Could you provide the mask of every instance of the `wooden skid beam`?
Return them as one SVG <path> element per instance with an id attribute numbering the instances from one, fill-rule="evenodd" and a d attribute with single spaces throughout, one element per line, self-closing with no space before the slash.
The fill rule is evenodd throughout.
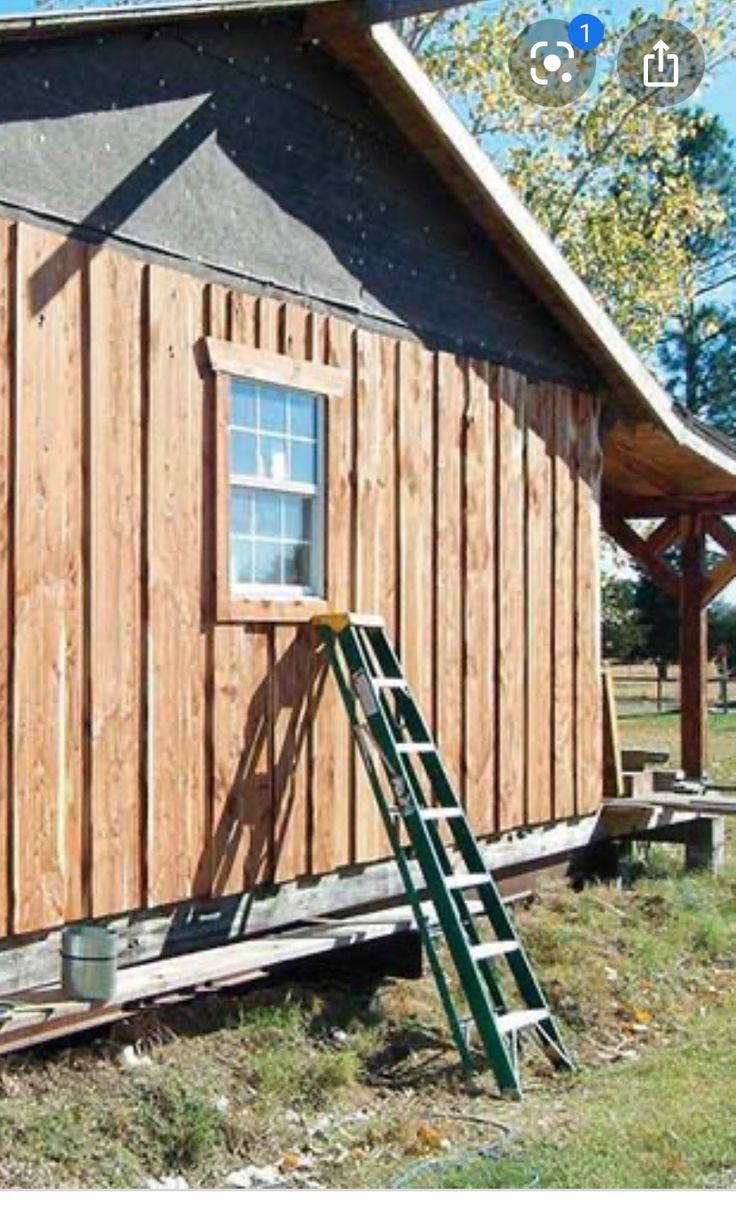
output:
<path id="1" fill-rule="evenodd" d="M 186 902 L 106 920 L 106 925 L 120 936 L 120 963 L 123 970 L 171 956 L 192 953 L 276 931 L 296 922 L 378 906 L 403 897 L 403 887 L 396 863 L 390 859 L 351 869 L 347 868 L 314 879 L 294 881 L 276 889 L 262 889 L 256 894 L 234 895 L 197 902 Z M 588 845 L 626 834 L 627 825 L 621 814 L 603 812 L 562 821 L 547 827 L 520 830 L 480 843 L 484 859 L 498 880 L 510 874 L 560 862 Z M 58 981 L 60 959 L 60 930 L 54 930 L 41 939 L 6 944 L 0 951 L 0 998 Z M 419 872 L 412 866 L 415 880 Z"/>

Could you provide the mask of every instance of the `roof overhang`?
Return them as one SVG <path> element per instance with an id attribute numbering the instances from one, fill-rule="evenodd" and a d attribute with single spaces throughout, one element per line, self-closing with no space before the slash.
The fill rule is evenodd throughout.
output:
<path id="1" fill-rule="evenodd" d="M 307 19 L 307 30 L 365 82 L 498 249 L 582 349 L 605 383 L 610 425 L 605 440 L 604 485 L 610 493 L 625 497 L 635 484 L 638 496 L 693 499 L 732 494 L 736 503 L 736 445 L 686 416 L 674 403 L 571 267 L 426 74 L 390 24 L 367 27 L 349 17 L 352 8 L 340 4 L 314 8 Z"/>

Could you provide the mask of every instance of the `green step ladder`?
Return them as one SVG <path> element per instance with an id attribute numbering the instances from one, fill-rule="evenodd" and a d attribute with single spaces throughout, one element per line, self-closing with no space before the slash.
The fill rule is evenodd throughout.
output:
<path id="1" fill-rule="evenodd" d="M 343 613 L 318 615 L 312 621 L 324 646 L 342 696 L 373 793 L 377 801 L 458 1052 L 466 1069 L 476 1068 L 468 1031 L 474 1022 L 484 1053 L 502 1092 L 521 1097 L 519 1040 L 524 1032 L 532 1033 L 556 1068 L 572 1071 L 573 1065 L 546 1000 L 478 844 L 429 729 L 414 698 L 381 617 Z M 435 945 L 434 932 L 424 908 L 425 897 L 434 905 L 438 929 L 452 957 L 470 1015 L 465 1016 L 452 990 Z M 449 829 L 461 866 L 453 865 L 441 832 L 442 827 Z M 417 888 L 410 859 L 412 853 L 425 885 Z M 474 914 L 469 894 L 477 896 L 482 912 Z M 491 938 L 481 937 L 483 921 L 490 926 Z M 498 971 L 501 962 L 508 969 L 505 982 Z M 506 994 L 511 985 L 513 1005 Z"/>

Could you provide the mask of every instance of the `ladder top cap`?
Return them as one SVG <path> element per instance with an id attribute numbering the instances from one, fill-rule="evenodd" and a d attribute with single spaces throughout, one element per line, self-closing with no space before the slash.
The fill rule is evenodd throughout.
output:
<path id="1" fill-rule="evenodd" d="M 377 615 L 367 615 L 345 612 L 327 613 L 313 616 L 311 620 L 312 626 L 330 630 L 337 634 L 351 626 L 361 628 L 384 629 L 385 625 L 383 618 Z"/>

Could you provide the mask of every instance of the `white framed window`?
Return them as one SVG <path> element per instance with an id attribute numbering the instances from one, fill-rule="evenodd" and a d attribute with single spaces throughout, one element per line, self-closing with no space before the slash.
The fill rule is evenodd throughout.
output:
<path id="1" fill-rule="evenodd" d="M 286 600 L 304 597 L 320 598 L 324 595 L 325 397 L 313 392 L 250 378 L 230 377 L 229 384 L 230 402 L 228 432 L 229 476 L 229 545 L 230 583 L 233 596 Z"/>

